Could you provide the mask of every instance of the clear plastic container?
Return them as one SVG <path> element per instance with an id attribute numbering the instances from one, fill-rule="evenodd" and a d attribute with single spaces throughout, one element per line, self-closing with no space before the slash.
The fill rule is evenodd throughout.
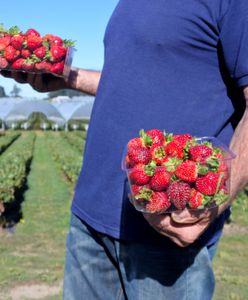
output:
<path id="1" fill-rule="evenodd" d="M 210 143 L 216 153 L 204 162 L 197 162 L 197 171 L 196 180 L 189 181 L 178 178 L 176 174 L 178 165 L 174 171 L 170 171 L 168 176 L 164 173 L 164 177 L 163 182 L 165 182 L 164 186 L 159 188 L 154 189 L 154 175 L 160 172 L 164 172 L 165 166 L 163 165 L 154 167 L 153 174 L 148 174 L 149 179 L 145 176 L 137 183 L 136 181 L 137 169 L 141 168 L 141 172 L 143 172 L 142 166 L 138 166 L 128 167 L 126 162 L 127 152 L 127 146 L 124 151 L 122 162 L 122 168 L 126 173 L 128 179 L 130 191 L 129 200 L 137 210 L 146 213 L 170 213 L 174 211 L 186 209 L 194 210 L 207 209 L 215 207 L 225 202 L 229 199 L 229 180 L 231 172 L 231 163 L 235 156 L 233 152 L 225 145 L 215 137 L 201 137 L 194 139 L 198 145 Z M 185 158 L 181 162 L 187 160 L 191 160 L 189 153 L 187 153 Z M 165 183 L 168 179 L 168 184 Z M 201 173 L 199 173 L 201 168 Z"/>

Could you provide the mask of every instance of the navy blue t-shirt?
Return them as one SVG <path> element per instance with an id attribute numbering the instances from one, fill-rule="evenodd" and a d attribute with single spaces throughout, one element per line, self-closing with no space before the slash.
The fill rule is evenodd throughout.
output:
<path id="1" fill-rule="evenodd" d="M 147 130 L 155 128 L 164 129 L 175 134 L 189 133 L 195 136 L 215 136 L 228 144 L 233 133 L 233 129 L 239 121 L 244 110 L 244 103 L 241 86 L 248 84 L 248 0 L 121 0 L 114 11 L 107 27 L 104 39 L 105 53 L 103 70 L 91 118 L 84 155 L 83 167 L 76 188 L 71 211 L 98 231 L 123 240 L 169 241 L 154 231 L 144 219 L 142 214 L 136 211 L 127 199 L 128 192 L 126 175 L 121 169 L 121 160 L 124 147 L 129 140 L 137 135 L 141 128 Z M 200 240 L 205 244 L 213 243 L 219 236 L 226 214 L 224 214 L 209 227 Z"/>

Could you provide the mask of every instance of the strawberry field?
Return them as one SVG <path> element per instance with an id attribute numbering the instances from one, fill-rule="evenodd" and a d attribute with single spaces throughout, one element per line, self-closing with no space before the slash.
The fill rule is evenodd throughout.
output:
<path id="1" fill-rule="evenodd" d="M 85 134 L 81 132 L 28 132 L 22 133 L 9 131 L 6 135 L 0 137 L 0 213 L 0 218 L 2 229 L 0 233 L 0 299 L 61 299 L 61 292 L 66 234 L 69 221 L 70 205 L 73 193 L 73 189 L 82 163 L 82 154 L 85 141 Z M 248 242 L 248 235 L 247 194 L 244 190 L 239 196 L 233 208 L 233 215 L 231 224 L 226 225 L 224 235 L 220 243 L 214 262 L 217 284 L 214 300 L 229 299 L 247 299 L 248 291 L 248 256 L 247 252 Z"/>

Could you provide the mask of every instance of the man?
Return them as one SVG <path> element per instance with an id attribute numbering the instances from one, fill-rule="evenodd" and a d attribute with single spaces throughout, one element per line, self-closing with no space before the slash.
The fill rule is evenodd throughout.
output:
<path id="1" fill-rule="evenodd" d="M 123 148 L 130 138 L 136 136 L 140 128 L 148 129 L 159 128 L 175 134 L 188 133 L 197 136 L 215 136 L 228 144 L 232 136 L 231 147 L 237 156 L 233 163 L 233 171 L 231 175 L 231 199 L 247 184 L 247 159 L 248 153 L 245 141 L 248 137 L 247 103 L 248 99 L 248 48 L 248 25 L 247 16 L 248 6 L 245 0 L 202 0 L 176 1 L 120 0 L 108 24 L 104 39 L 105 49 L 105 60 L 102 73 L 73 68 L 68 80 L 36 75 L 2 72 L 6 77 L 12 77 L 21 83 L 29 83 L 37 90 L 42 92 L 63 88 L 70 88 L 96 95 L 85 148 L 83 168 L 78 181 L 72 206 L 71 225 L 67 241 L 67 253 L 65 271 L 64 292 L 63 296 L 65 300 L 94 299 L 129 299 L 133 300 L 146 299 L 187 299 L 194 300 L 211 299 L 214 291 L 214 278 L 211 263 L 225 220 L 228 216 L 230 202 L 216 209 L 196 214 L 187 212 L 159 215 L 143 215 L 135 210 L 128 200 L 127 180 L 120 167 Z M 233 128 L 238 125 L 233 135 Z"/>

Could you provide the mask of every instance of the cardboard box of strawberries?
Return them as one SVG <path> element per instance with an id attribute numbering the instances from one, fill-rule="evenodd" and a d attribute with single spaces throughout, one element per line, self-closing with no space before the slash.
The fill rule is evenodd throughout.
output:
<path id="1" fill-rule="evenodd" d="M 139 137 L 132 138 L 127 144 L 123 158 L 122 165 L 127 175 L 130 187 L 130 199 L 137 210 L 148 213 L 165 213 L 186 208 L 191 209 L 202 209 L 214 207 L 228 200 L 229 196 L 229 181 L 231 160 L 236 156 L 230 150 L 217 139 L 213 137 L 194 137 L 189 134 L 174 135 L 157 129 L 153 129 L 146 132 L 141 129 Z"/>
<path id="2" fill-rule="evenodd" d="M 37 30 L 30 28 L 26 32 L 22 32 L 16 25 L 7 30 L 0 23 L 0 69 L 29 72 L 50 73 L 59 76 L 68 76 L 73 57 L 74 47 L 74 42 L 70 40 L 63 40 L 61 37 L 49 34 L 42 36 L 40 34 Z"/>

